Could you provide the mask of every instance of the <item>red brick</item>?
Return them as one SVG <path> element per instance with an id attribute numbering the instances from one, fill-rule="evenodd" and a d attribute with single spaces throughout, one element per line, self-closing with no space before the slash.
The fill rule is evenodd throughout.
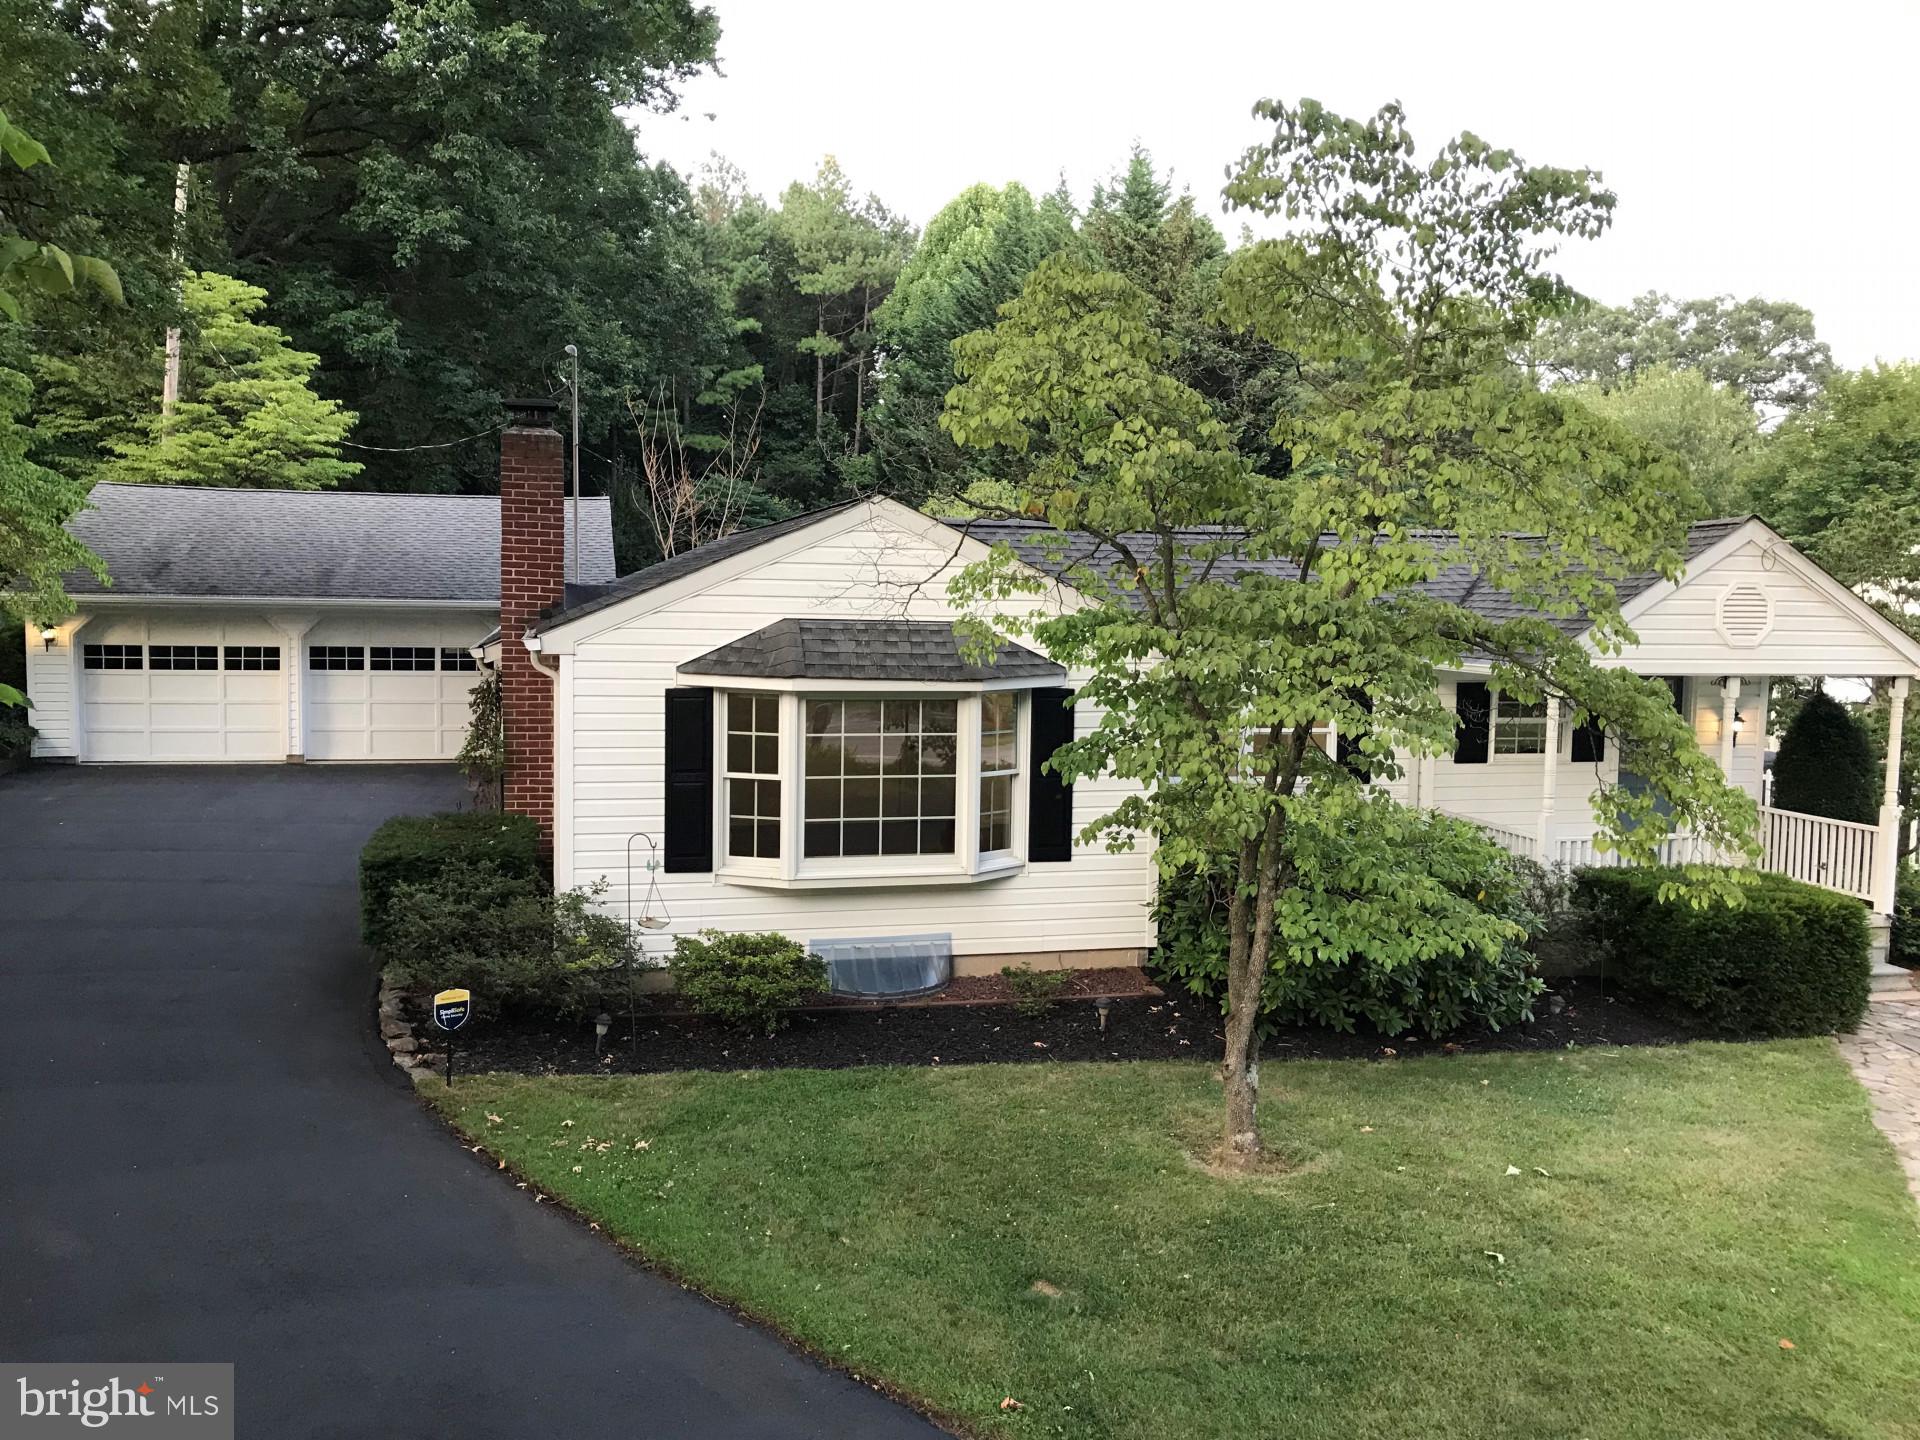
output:
<path id="1" fill-rule="evenodd" d="M 507 763 L 503 786 L 508 810 L 534 817 L 548 846 L 552 840 L 553 802 L 553 680 L 537 668 L 521 639 L 540 611 L 563 600 L 565 564 L 563 530 L 565 476 L 560 436 L 552 429 L 515 426 L 503 431 L 500 468 L 501 506 L 501 687 Z"/>

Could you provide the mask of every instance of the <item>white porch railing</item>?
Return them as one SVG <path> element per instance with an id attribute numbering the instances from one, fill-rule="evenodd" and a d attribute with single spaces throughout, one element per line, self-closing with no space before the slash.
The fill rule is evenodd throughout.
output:
<path id="1" fill-rule="evenodd" d="M 1762 868 L 1867 901 L 1875 899 L 1876 858 L 1881 833 L 1876 825 L 1831 819 L 1763 806 L 1760 812 L 1763 850 Z"/>
<path id="2" fill-rule="evenodd" d="M 1875 825 L 1829 819 L 1770 807 L 1760 808 L 1762 852 L 1759 868 L 1873 903 L 1880 830 Z M 1625 863 L 1616 851 L 1599 849 L 1592 834 L 1559 834 L 1543 849 L 1537 836 L 1449 811 L 1456 818 L 1471 820 L 1508 853 L 1569 868 L 1610 867 Z M 1661 842 L 1658 864 L 1727 863 L 1726 858 L 1698 837 L 1680 833 Z"/>

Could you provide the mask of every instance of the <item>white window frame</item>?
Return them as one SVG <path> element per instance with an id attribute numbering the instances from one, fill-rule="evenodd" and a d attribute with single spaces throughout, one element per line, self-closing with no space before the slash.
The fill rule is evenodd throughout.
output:
<path id="1" fill-rule="evenodd" d="M 1057 677 L 1009 684 L 957 686 L 904 682 L 769 681 L 715 677 L 714 774 L 715 879 L 764 889 L 855 888 L 903 884 L 969 884 L 1009 876 L 1025 868 L 1028 843 L 1027 783 L 1022 782 L 1029 761 L 1031 704 L 1027 691 L 1058 683 Z M 805 706 L 813 699 L 956 699 L 957 703 L 956 842 L 953 854 L 814 857 L 804 856 Z M 732 696 L 771 692 L 779 692 L 781 819 L 781 855 L 777 860 L 737 859 L 729 855 L 725 716 Z M 1016 780 L 1013 789 L 1012 845 L 1006 850 L 982 853 L 979 846 L 981 784 L 980 761 L 981 696 L 988 691 L 1016 693 Z"/>
<path id="2" fill-rule="evenodd" d="M 723 868 L 777 877 L 792 852 L 793 837 L 788 824 L 791 813 L 791 799 L 786 781 L 791 771 L 787 746 L 793 720 L 783 696 L 776 708 L 776 770 L 770 774 L 756 770 L 736 771 L 729 766 L 728 746 L 732 701 L 739 697 L 755 704 L 767 697 L 745 691 L 718 693 L 717 697 L 715 733 L 718 744 L 714 772 L 721 782 L 716 786 L 718 809 L 715 832 L 715 849 Z M 736 779 L 758 784 L 772 779 L 778 787 L 781 812 L 777 856 L 734 856 L 731 852 L 731 788 Z"/>
<path id="3" fill-rule="evenodd" d="M 1502 758 L 1517 760 L 1527 760 L 1545 756 L 1553 736 L 1549 736 L 1544 698 L 1536 702 L 1522 702 L 1515 700 L 1516 704 L 1538 705 L 1542 708 L 1539 716 L 1507 717 L 1509 724 L 1523 718 L 1529 722 L 1538 721 L 1541 743 L 1538 749 L 1502 751 L 1498 746 L 1501 732 L 1501 706 L 1509 698 L 1501 691 L 1491 690 L 1489 702 L 1488 756 L 1490 760 Z"/>

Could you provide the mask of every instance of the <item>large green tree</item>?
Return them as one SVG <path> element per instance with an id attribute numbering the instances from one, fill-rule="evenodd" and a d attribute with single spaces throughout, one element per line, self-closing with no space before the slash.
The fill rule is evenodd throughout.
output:
<path id="1" fill-rule="evenodd" d="M 236 4 L 0 0 L 0 90 L 16 120 L 74 136 L 70 162 L 82 183 L 53 203 L 102 233 L 96 248 L 126 279 L 132 334 L 78 313 L 39 341 L 51 355 L 144 357 L 177 311 L 176 242 L 190 268 L 232 274 L 269 291 L 267 319 L 320 359 L 316 388 L 360 413 L 362 443 L 403 448 L 479 434 L 470 445 L 392 454 L 369 450 L 364 485 L 488 489 L 502 394 L 557 389 L 566 342 L 580 345 L 589 442 L 616 443 L 622 397 L 638 382 L 687 384 L 725 348 L 729 335 L 711 290 L 693 280 L 699 235 L 684 184 L 667 168 L 643 163 L 622 113 L 642 117 L 672 105 L 674 83 L 711 59 L 717 28 L 712 12 L 685 1 L 330 0 Z M 177 233 L 172 205 L 177 164 L 190 165 L 190 205 Z"/>
<path id="2" fill-rule="evenodd" d="M 1562 392 L 1674 455 L 1689 468 L 1701 515 L 1732 516 L 1750 508 L 1746 477 L 1762 444 L 1758 418 L 1749 397 L 1731 385 L 1715 383 L 1699 370 L 1660 365 L 1640 370 L 1609 388 L 1590 381 L 1570 385 Z"/>
<path id="3" fill-rule="evenodd" d="M 116 482 L 308 489 L 332 488 L 360 473 L 361 464 L 341 458 L 341 446 L 357 417 L 335 400 L 318 397 L 310 384 L 319 357 L 291 347 L 282 332 L 258 318 L 267 300 L 264 291 L 228 276 L 207 272 L 188 275 L 182 290 L 187 323 L 181 346 L 180 400 L 171 415 L 156 407 L 164 357 L 156 350 L 142 401 L 119 427 L 99 436 L 104 456 L 89 478 Z"/>
<path id="4" fill-rule="evenodd" d="M 917 505 L 930 496 L 955 497 L 993 472 L 986 456 L 962 451 L 938 425 L 947 391 L 956 383 L 951 347 L 957 337 L 994 324 L 999 306 L 1014 296 L 1039 262 L 1073 241 L 1072 215 L 1055 196 L 1038 201 L 1016 181 L 1000 188 L 978 183 L 961 192 L 932 219 L 874 321 L 883 359 L 882 402 L 872 424 L 878 486 L 892 497 Z"/>
<path id="5" fill-rule="evenodd" d="M 1803 413 L 1786 419 L 1770 437 L 1753 470 L 1751 488 L 1757 509 L 1845 583 L 1861 588 L 1910 629 L 1920 621 L 1920 364 L 1878 365 L 1832 377 L 1819 400 Z"/>
<path id="6" fill-rule="evenodd" d="M 1738 301 L 1730 296 L 1685 300 L 1649 292 L 1621 308 L 1593 304 L 1547 320 L 1535 342 L 1539 362 L 1554 376 L 1611 389 L 1644 372 L 1661 367 L 1698 371 L 1717 386 L 1728 386 L 1745 395 L 1753 405 L 1776 411 L 1795 411 L 1812 401 L 1833 370 L 1829 347 L 1817 338 L 1812 312 L 1797 304 L 1754 297 Z"/>
<path id="7" fill-rule="evenodd" d="M 963 338 L 947 423 L 957 439 L 1026 456 L 1021 502 L 1059 528 L 1097 535 L 1105 550 L 1068 574 L 1088 604 L 1062 612 L 1018 603 L 1038 583 L 1003 553 L 967 574 L 957 594 L 1090 678 L 1080 692 L 1099 720 L 1052 763 L 1070 775 L 1119 774 L 1140 787 L 1089 828 L 1118 845 L 1149 835 L 1164 866 L 1225 866 L 1232 891 L 1225 1056 L 1226 1152 L 1243 1163 L 1258 1156 L 1258 999 L 1272 967 L 1494 952 L 1513 932 L 1432 873 L 1410 873 L 1387 860 L 1408 827 L 1451 826 L 1444 844 L 1481 858 L 1488 843 L 1462 823 L 1425 818 L 1361 783 L 1354 771 L 1393 774 L 1399 755 L 1448 751 L 1457 719 L 1439 700 L 1440 674 L 1487 658 L 1495 686 L 1526 701 L 1550 696 L 1615 732 L 1647 791 L 1602 790 L 1593 803 L 1601 829 L 1624 854 L 1645 860 L 1676 824 L 1736 851 L 1748 844 L 1754 809 L 1700 751 L 1662 686 L 1604 666 L 1555 619 L 1584 611 L 1603 648 L 1624 638 L 1613 582 L 1631 570 L 1678 571 L 1684 473 L 1621 427 L 1534 385 L 1510 355 L 1571 293 L 1544 265 L 1558 236 L 1599 234 L 1615 201 L 1588 172 L 1533 165 L 1465 134 L 1420 159 L 1398 105 L 1352 121 L 1312 103 L 1259 105 L 1275 134 L 1250 153 L 1228 192 L 1236 204 L 1289 221 L 1286 237 L 1248 245 L 1227 266 L 1220 299 L 1227 317 L 1294 359 L 1303 390 L 1273 421 L 1270 438 L 1292 461 L 1284 476 L 1264 472 L 1200 392 L 1177 377 L 1147 294 L 1124 276 L 1063 257 L 1044 262 L 993 330 Z M 1427 583 L 1458 564 L 1516 603 L 1510 611 L 1467 608 Z M 1311 732 L 1330 719 L 1359 741 L 1348 765 L 1315 749 Z M 1732 884 L 1721 872 L 1698 872 L 1701 894 Z"/>

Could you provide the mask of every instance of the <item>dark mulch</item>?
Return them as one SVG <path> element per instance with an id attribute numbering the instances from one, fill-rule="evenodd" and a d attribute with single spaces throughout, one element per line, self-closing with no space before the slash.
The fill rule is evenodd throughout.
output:
<path id="1" fill-rule="evenodd" d="M 1214 1059 L 1221 1043 L 1217 1011 L 1176 997 L 1116 999 L 1103 1035 L 1090 1001 L 1061 1001 L 1040 1016 L 1023 1016 L 1010 1006 L 904 1005 L 880 1008 L 832 1008 L 797 1013 L 787 1029 L 772 1037 L 745 1034 L 642 1000 L 633 1032 L 619 1015 L 598 1056 L 591 1024 L 476 1018 L 459 1034 L 459 1068 L 538 1074 L 614 1073 L 1020 1062 L 1024 1061 Z M 1394 1037 L 1302 1027 L 1274 1034 L 1263 1051 L 1269 1059 L 1383 1059 L 1424 1055 L 1560 1049 L 1570 1046 L 1671 1044 L 1694 1037 L 1687 1030 L 1611 995 L 1595 980 L 1554 981 L 1566 1007 L 1555 1015 L 1543 996 L 1535 1022 L 1502 1030 L 1463 1032 L 1442 1043 L 1414 1035 Z M 422 1039 L 440 1040 L 429 1024 L 421 1029 Z"/>

